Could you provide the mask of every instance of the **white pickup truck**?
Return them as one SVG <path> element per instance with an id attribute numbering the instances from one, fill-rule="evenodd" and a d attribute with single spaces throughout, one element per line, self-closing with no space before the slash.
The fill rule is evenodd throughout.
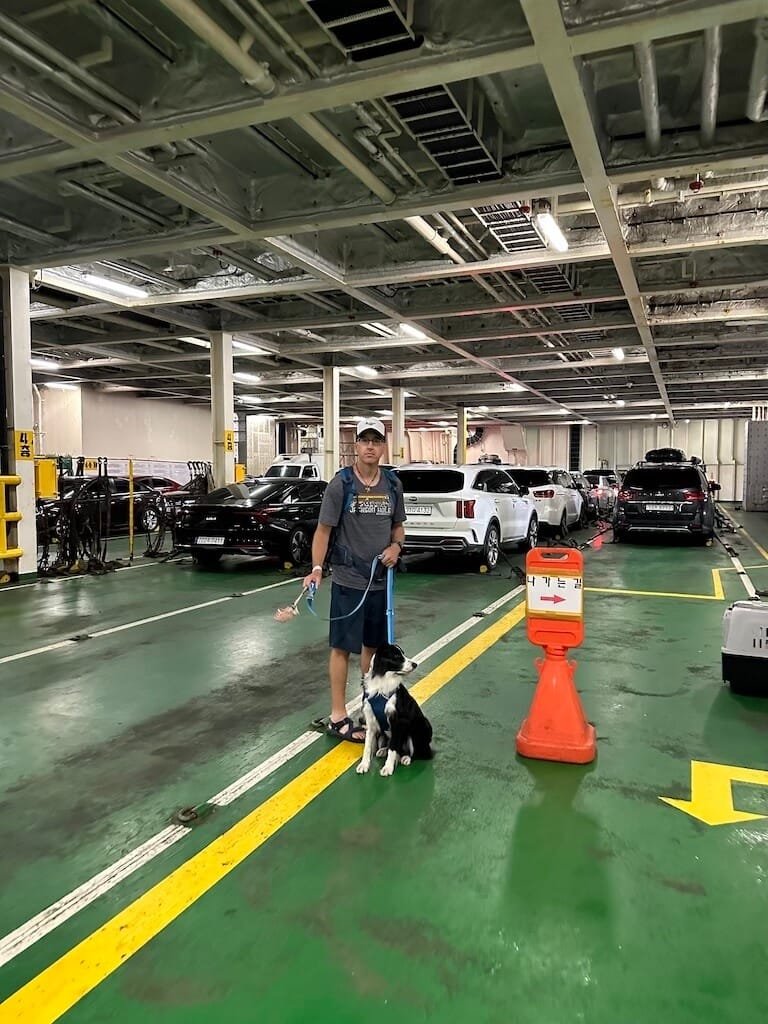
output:
<path id="1" fill-rule="evenodd" d="M 323 456 L 319 454 L 282 454 L 277 456 L 265 472 L 264 476 L 269 478 L 282 477 L 323 480 Z"/>

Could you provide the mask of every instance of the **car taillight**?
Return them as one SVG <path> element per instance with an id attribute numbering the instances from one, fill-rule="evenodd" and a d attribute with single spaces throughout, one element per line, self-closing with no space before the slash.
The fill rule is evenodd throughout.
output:
<path id="1" fill-rule="evenodd" d="M 703 501 L 706 499 L 706 495 L 700 489 L 686 489 L 684 492 L 684 501 Z"/>
<path id="2" fill-rule="evenodd" d="M 556 495 L 554 489 L 548 489 L 546 490 L 536 490 L 532 492 L 534 498 L 552 498 Z"/>
<path id="3" fill-rule="evenodd" d="M 625 501 L 633 499 L 633 493 L 629 490 L 619 490 L 618 494 L 617 496 L 619 500 Z"/>
<path id="4" fill-rule="evenodd" d="M 457 500 L 456 505 L 456 517 L 470 519 L 474 518 L 475 500 Z"/>

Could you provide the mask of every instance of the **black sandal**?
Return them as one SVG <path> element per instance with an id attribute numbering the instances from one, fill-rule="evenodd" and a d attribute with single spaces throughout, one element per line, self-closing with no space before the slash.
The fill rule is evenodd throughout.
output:
<path id="1" fill-rule="evenodd" d="M 365 740 L 364 730 L 354 724 L 351 718 L 348 716 L 338 722 L 334 722 L 329 719 L 326 725 L 326 732 L 334 738 L 357 744 L 363 744 Z M 358 738 L 354 735 L 362 731 L 363 735 Z"/>

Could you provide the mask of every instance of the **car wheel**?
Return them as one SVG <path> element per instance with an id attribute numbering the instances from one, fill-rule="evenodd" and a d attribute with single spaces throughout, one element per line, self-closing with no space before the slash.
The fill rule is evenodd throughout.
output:
<path id="1" fill-rule="evenodd" d="M 193 552 L 193 561 L 202 568 L 212 568 L 219 564 L 222 557 L 222 552 L 213 550 L 198 550 Z"/>
<path id="2" fill-rule="evenodd" d="M 526 537 L 520 547 L 520 551 L 529 551 L 536 547 L 538 539 L 538 520 L 536 515 L 533 515 L 530 520 Z"/>
<path id="3" fill-rule="evenodd" d="M 308 563 L 311 558 L 311 538 L 308 531 L 303 527 L 297 527 L 291 533 L 288 539 L 287 546 L 287 558 L 295 565 L 302 565 Z"/>
<path id="4" fill-rule="evenodd" d="M 145 510 L 142 515 L 141 522 L 142 527 L 145 532 L 150 533 L 156 532 L 159 528 L 160 520 L 158 509 L 151 507 Z"/>
<path id="5" fill-rule="evenodd" d="M 567 511 L 564 508 L 558 529 L 558 532 L 561 539 L 565 539 L 568 535 Z"/>
<path id="6" fill-rule="evenodd" d="M 482 561 L 489 569 L 494 569 L 498 564 L 500 557 L 500 537 L 499 528 L 496 523 L 491 523 L 488 528 L 484 543 Z"/>

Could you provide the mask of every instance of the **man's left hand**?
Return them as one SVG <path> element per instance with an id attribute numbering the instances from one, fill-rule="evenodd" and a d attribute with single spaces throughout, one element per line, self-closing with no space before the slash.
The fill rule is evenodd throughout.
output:
<path id="1" fill-rule="evenodd" d="M 398 544 L 392 543 L 386 548 L 384 550 L 381 555 L 381 561 L 385 567 L 390 568 L 395 566 L 400 556 L 401 550 Z"/>

